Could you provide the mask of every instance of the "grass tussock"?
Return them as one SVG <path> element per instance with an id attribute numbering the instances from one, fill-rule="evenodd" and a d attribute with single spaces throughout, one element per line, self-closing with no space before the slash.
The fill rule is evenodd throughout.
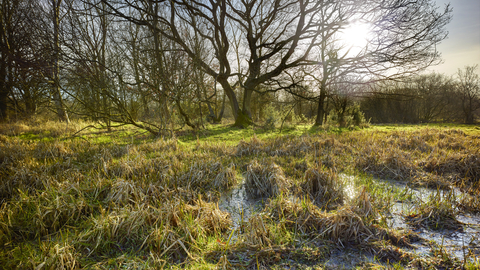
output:
<path id="1" fill-rule="evenodd" d="M 112 211 L 108 211 L 101 209 L 99 214 L 95 216 L 91 216 L 87 221 L 87 225 L 90 229 L 80 234 L 77 241 L 79 248 L 85 248 L 84 253 L 90 255 L 94 253 L 100 254 L 102 253 L 109 254 L 120 251 L 133 250 L 138 250 L 147 233 L 147 224 L 154 221 L 153 210 L 141 206 L 131 207 L 129 206 L 124 208 L 119 208 Z"/>
<path id="2" fill-rule="evenodd" d="M 249 142 L 247 142 L 243 139 L 239 142 L 236 148 L 235 155 L 239 157 L 247 155 L 257 155 L 265 150 L 263 150 L 264 143 L 261 141 L 254 135 Z"/>
<path id="3" fill-rule="evenodd" d="M 263 197 L 270 197 L 278 195 L 282 193 L 288 193 L 291 185 L 290 181 L 285 177 L 282 168 L 272 162 L 270 163 L 259 163 L 256 159 L 248 165 L 247 170 L 245 174 L 245 184 L 246 190 L 248 195 L 254 198 Z"/>
<path id="4" fill-rule="evenodd" d="M 177 185 L 184 186 L 188 186 L 193 189 L 210 190 L 224 191 L 230 188 L 236 184 L 236 175 L 233 164 L 228 167 L 224 167 L 220 162 L 214 162 L 212 163 L 196 163 L 185 173 L 177 178 Z"/>
<path id="5" fill-rule="evenodd" d="M 376 177 L 384 179 L 391 179 L 405 181 L 414 174 L 416 167 L 410 158 L 409 154 L 397 148 L 390 148 L 387 146 L 376 143 L 372 143 L 364 146 L 356 160 L 356 167 L 359 169 Z"/>
<path id="6" fill-rule="evenodd" d="M 345 195 L 344 188 L 343 184 L 335 171 L 331 169 L 315 168 L 310 168 L 305 172 L 304 176 L 304 180 L 301 184 L 301 189 L 303 193 L 308 195 L 318 206 L 328 208 L 329 204 L 335 205 L 343 203 L 345 199 Z"/>
<path id="7" fill-rule="evenodd" d="M 458 208 L 465 212 L 477 214 L 480 213 L 480 198 L 477 193 L 469 192 L 471 193 L 466 193 L 461 196 L 459 200 L 457 200 L 456 204 Z"/>
<path id="8" fill-rule="evenodd" d="M 445 193 L 438 191 L 431 194 L 426 201 L 419 200 L 415 203 L 414 207 L 410 213 L 405 215 L 406 222 L 415 227 L 424 227 L 435 230 L 447 229 L 448 230 L 457 230 L 462 229 L 461 223 L 456 218 L 458 211 L 456 208 L 456 203 L 454 194 L 452 191 Z"/>
<path id="9" fill-rule="evenodd" d="M 412 176 L 410 180 L 409 185 L 413 187 L 425 187 L 429 188 L 447 190 L 451 189 L 452 185 L 453 184 L 443 177 L 432 173 L 420 172 L 419 172 Z"/>
<path id="10" fill-rule="evenodd" d="M 478 151 L 475 153 L 449 153 L 441 152 L 429 158 L 422 164 L 426 171 L 435 173 L 441 175 L 449 175 L 456 181 L 469 187 L 474 187 L 480 185 L 480 154 Z"/>
<path id="11" fill-rule="evenodd" d="M 319 237 L 332 241 L 341 245 L 348 243 L 366 243 L 370 238 L 376 239 L 376 228 L 370 224 L 376 214 L 370 201 L 369 194 L 364 190 L 353 201 L 333 212 L 324 212 L 309 200 L 293 201 L 283 196 L 278 197 L 270 202 L 266 207 L 271 216 L 276 220 L 284 222 L 291 230 L 296 231 L 313 238 Z"/>

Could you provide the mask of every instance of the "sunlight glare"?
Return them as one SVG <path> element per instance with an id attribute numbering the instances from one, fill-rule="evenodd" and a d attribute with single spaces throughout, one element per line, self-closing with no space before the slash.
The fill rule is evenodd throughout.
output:
<path id="1" fill-rule="evenodd" d="M 348 26 L 343 30 L 341 34 L 341 38 L 344 42 L 345 47 L 348 49 L 354 50 L 358 52 L 362 49 L 367 45 L 370 33 L 370 27 L 368 23 L 355 22 Z"/>

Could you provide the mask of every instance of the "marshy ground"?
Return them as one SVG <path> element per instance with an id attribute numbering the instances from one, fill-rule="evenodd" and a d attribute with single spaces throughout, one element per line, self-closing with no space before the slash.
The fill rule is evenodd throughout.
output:
<path id="1" fill-rule="evenodd" d="M 384 269 L 479 269 L 480 262 L 480 129 L 473 126 L 379 126 L 358 130 L 324 130 L 306 127 L 291 127 L 281 132 L 213 126 L 204 131 L 179 133 L 174 138 L 156 138 L 133 128 L 125 127 L 109 133 L 85 128 L 86 124 L 33 123 L 0 124 L 0 269 L 143 269 L 147 268 L 202 269 Z"/>

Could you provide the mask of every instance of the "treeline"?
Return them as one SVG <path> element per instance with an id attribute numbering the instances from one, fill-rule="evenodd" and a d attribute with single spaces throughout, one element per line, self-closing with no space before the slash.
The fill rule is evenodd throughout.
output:
<path id="1" fill-rule="evenodd" d="M 415 78 L 406 83 L 401 81 L 441 60 L 434 47 L 448 35 L 444 28 L 451 18 L 451 7 L 438 8 L 431 0 L 412 1 L 405 0 L 339 1 L 289 1 L 275 0 L 231 1 L 175 0 L 171 1 L 73 0 L 0 0 L 0 122 L 30 118 L 38 114 L 56 116 L 59 120 L 68 122 L 70 118 L 80 118 L 98 122 L 109 129 L 119 124 L 131 124 L 154 133 L 168 132 L 172 129 L 187 126 L 197 130 L 208 122 L 219 123 L 226 117 L 242 128 L 257 122 L 272 127 L 289 121 L 322 124 L 333 121 L 344 126 L 361 123 L 365 118 L 375 122 L 474 121 L 478 110 L 478 78 L 474 66 L 461 71 L 455 81 L 439 75 Z M 367 25 L 371 34 L 363 48 L 352 49 L 341 37 L 346 28 L 361 23 Z"/>
<path id="2" fill-rule="evenodd" d="M 366 118 L 370 119 L 372 123 L 417 123 L 440 122 L 459 122 L 473 124 L 480 115 L 480 80 L 477 66 L 463 68 L 453 77 L 440 74 L 421 75 L 409 78 L 408 82 L 391 82 L 376 84 L 371 91 L 364 96 L 360 102 L 362 111 L 365 113 Z"/>

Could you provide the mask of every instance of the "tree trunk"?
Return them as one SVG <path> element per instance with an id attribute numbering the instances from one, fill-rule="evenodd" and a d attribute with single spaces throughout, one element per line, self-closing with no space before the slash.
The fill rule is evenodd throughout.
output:
<path id="1" fill-rule="evenodd" d="M 236 97 L 235 93 L 229 83 L 225 77 L 225 79 L 221 78 L 218 78 L 218 82 L 222 85 L 224 91 L 229 100 L 233 115 L 235 120 L 237 120 L 239 113 L 240 110 L 237 98 Z"/>
<path id="2" fill-rule="evenodd" d="M 8 119 L 8 113 L 7 108 L 8 96 L 8 92 L 7 87 L 5 82 L 1 82 L 3 83 L 0 86 L 0 122 L 9 120 Z"/>
<path id="3" fill-rule="evenodd" d="M 180 99 L 175 99 L 175 102 L 178 108 L 179 112 L 182 116 L 184 118 L 185 124 L 186 124 L 193 129 L 197 129 L 197 126 L 191 122 L 191 121 L 187 114 L 183 109 L 179 100 Z"/>
<path id="4" fill-rule="evenodd" d="M 53 77 L 53 85 L 52 94 L 58 117 L 60 121 L 64 122 L 69 123 L 69 118 L 64 106 L 60 91 L 59 72 L 59 56 L 60 50 L 59 39 L 59 35 L 60 5 L 62 0 L 52 0 L 52 3 L 54 15 L 53 19 L 54 27 L 54 42 Z"/>
<path id="5" fill-rule="evenodd" d="M 7 104 L 8 106 L 8 100 L 9 88 L 7 80 L 6 63 L 6 52 L 5 54 L 6 49 L 2 48 L 2 57 L 0 65 L 0 121 L 7 121 L 8 119 L 8 110 Z"/>
<path id="6" fill-rule="evenodd" d="M 245 89 L 244 92 L 243 106 L 242 110 L 245 115 L 246 115 L 251 119 L 252 119 L 251 108 L 251 101 L 253 90 L 247 89 Z"/>
<path id="7" fill-rule="evenodd" d="M 472 111 L 469 111 L 465 113 L 465 123 L 468 124 L 474 124 L 474 119 Z"/>
<path id="8" fill-rule="evenodd" d="M 320 95 L 318 103 L 317 114 L 317 115 L 314 126 L 319 126 L 323 125 L 324 118 L 325 114 L 325 104 L 326 92 L 326 88 L 323 84 L 320 88 Z"/>
<path id="9" fill-rule="evenodd" d="M 222 118 L 223 118 L 224 111 L 225 107 L 225 104 L 226 96 L 224 92 L 222 99 L 222 106 L 220 112 L 218 116 L 218 123 L 220 123 Z"/>
<path id="10" fill-rule="evenodd" d="M 243 99 L 242 110 L 240 110 L 235 120 L 235 126 L 242 128 L 245 128 L 253 124 L 251 113 L 251 99 L 253 91 L 251 87 L 246 86 L 244 90 L 244 97 Z"/>

